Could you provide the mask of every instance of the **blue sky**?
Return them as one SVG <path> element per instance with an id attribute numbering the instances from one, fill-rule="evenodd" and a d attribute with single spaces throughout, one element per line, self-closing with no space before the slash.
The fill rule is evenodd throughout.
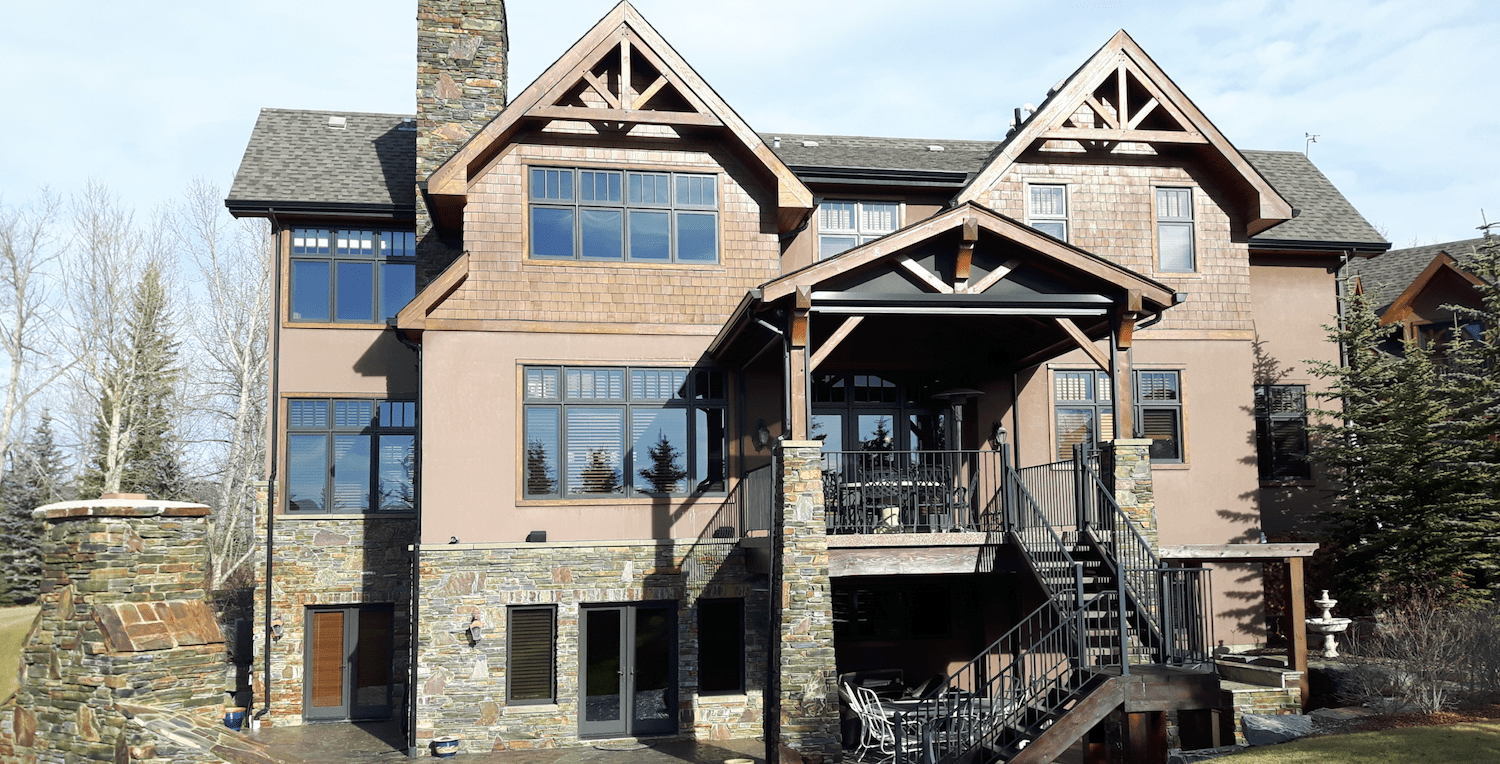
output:
<path id="1" fill-rule="evenodd" d="M 1482 2 L 1206 0 L 1190 3 L 1089 0 L 1034 2 L 847 0 L 636 0 L 636 7 L 756 130 L 999 140 L 1015 107 L 1041 99 L 1121 27 L 1127 30 L 1237 147 L 1303 151 L 1305 133 L 1319 134 L 1310 157 L 1397 247 L 1475 237 L 1482 207 L 1493 221 L 1500 212 L 1500 14 Z M 0 9 L 0 94 L 7 118 L 0 121 L 0 196 L 8 205 L 24 202 L 43 185 L 68 193 L 97 177 L 143 211 L 174 197 L 196 175 L 228 187 L 260 107 L 411 113 L 414 109 L 415 0 L 259 0 L 253 3 L 83 1 L 69 4 L 66 20 L 45 3 L 10 3 Z M 510 0 L 511 93 L 518 93 L 614 4 L 611 0 Z"/>

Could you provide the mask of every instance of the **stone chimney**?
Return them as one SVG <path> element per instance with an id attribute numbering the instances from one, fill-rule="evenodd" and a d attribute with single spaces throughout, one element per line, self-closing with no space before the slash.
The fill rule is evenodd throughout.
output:
<path id="1" fill-rule="evenodd" d="M 452 227 L 437 229 L 425 192 L 427 177 L 502 110 L 506 103 L 508 36 L 503 0 L 417 0 L 417 179 L 418 185 L 417 230 L 420 278 L 427 279 L 437 274 L 461 253 L 462 231 Z"/>

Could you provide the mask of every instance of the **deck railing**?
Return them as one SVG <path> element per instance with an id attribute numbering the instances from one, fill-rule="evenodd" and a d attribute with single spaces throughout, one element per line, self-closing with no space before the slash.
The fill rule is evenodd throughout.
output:
<path id="1" fill-rule="evenodd" d="M 1003 520 L 996 511 L 1005 465 L 1000 451 L 829 451 L 823 453 L 823 482 L 828 531 L 835 534 L 982 531 L 1003 529 Z"/>

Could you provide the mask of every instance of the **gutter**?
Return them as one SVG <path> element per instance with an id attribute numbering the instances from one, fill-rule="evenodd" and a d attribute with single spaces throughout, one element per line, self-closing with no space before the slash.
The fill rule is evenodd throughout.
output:
<path id="1" fill-rule="evenodd" d="M 1370 257 L 1378 255 L 1391 249 L 1391 242 L 1343 242 L 1263 239 L 1251 237 L 1248 241 L 1248 245 L 1251 250 L 1302 250 L 1315 252 Z"/>
<path id="2" fill-rule="evenodd" d="M 278 211 L 282 214 L 308 216 L 394 218 L 399 219 L 415 218 L 415 206 L 371 203 L 341 203 L 290 201 L 245 200 L 225 199 L 225 206 L 234 217 L 259 216 L 274 216 Z"/>
<path id="3" fill-rule="evenodd" d="M 275 507 L 279 497 L 279 487 L 277 483 L 279 458 L 279 348 L 281 333 L 281 307 L 280 228 L 274 209 L 267 208 L 267 216 L 271 224 L 273 285 L 272 299 L 270 365 L 269 406 L 270 425 L 268 483 L 266 508 L 267 522 L 265 573 L 265 611 L 263 665 L 263 706 L 252 718 L 258 720 L 270 713 L 272 675 L 271 658 L 271 644 L 273 640 L 273 582 Z"/>

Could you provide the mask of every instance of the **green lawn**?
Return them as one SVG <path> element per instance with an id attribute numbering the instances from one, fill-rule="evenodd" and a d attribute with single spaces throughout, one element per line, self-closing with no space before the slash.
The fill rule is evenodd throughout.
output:
<path id="1" fill-rule="evenodd" d="M 39 606 L 32 606 L 0 608 L 0 700 L 7 699 L 16 688 L 16 680 L 20 661 L 22 642 L 29 630 L 39 610 Z"/>
<path id="2" fill-rule="evenodd" d="M 1280 745 L 1253 749 L 1221 760 L 1234 764 L 1405 764 L 1411 762 L 1478 764 L 1500 764 L 1500 721 L 1399 729 L 1313 738 Z"/>

